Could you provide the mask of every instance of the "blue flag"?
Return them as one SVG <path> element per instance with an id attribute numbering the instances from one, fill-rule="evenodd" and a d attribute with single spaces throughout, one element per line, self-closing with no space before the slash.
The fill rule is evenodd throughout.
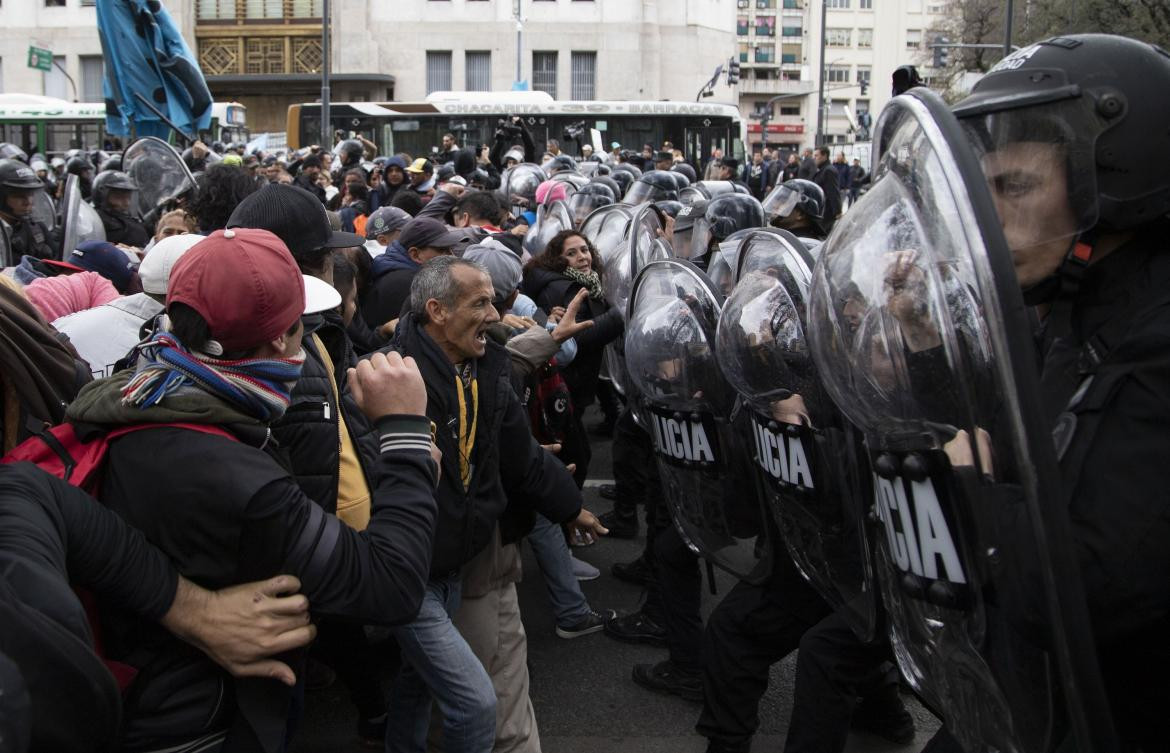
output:
<path id="1" fill-rule="evenodd" d="M 157 0 L 97 0 L 97 19 L 105 66 L 103 90 L 107 111 L 107 131 L 114 135 L 129 136 L 133 127 L 136 137 L 155 136 L 166 139 L 173 130 L 167 120 L 191 139 L 210 125 L 212 97 L 198 64 L 165 7 Z M 141 100 L 146 99 L 157 113 Z"/>

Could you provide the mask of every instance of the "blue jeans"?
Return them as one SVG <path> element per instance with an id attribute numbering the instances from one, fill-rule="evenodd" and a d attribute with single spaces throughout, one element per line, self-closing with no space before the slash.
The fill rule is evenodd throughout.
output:
<path id="1" fill-rule="evenodd" d="M 571 555 L 560 526 L 538 513 L 532 531 L 528 537 L 538 564 L 542 572 L 557 625 L 563 629 L 577 624 L 590 614 L 590 607 L 573 572 Z"/>
<path id="2" fill-rule="evenodd" d="M 444 750 L 448 753 L 489 753 L 494 745 L 496 722 L 496 697 L 492 682 L 483 666 L 453 624 L 450 617 L 460 608 L 461 580 L 429 581 L 418 616 L 412 622 L 394 629 L 403 660 L 401 670 L 392 684 L 388 708 L 385 751 L 389 753 L 425 753 L 432 699 L 443 713 L 443 732 Z"/>

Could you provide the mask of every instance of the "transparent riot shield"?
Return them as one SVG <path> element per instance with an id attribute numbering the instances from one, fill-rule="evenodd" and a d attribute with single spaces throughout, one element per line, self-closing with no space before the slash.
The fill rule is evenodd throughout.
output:
<path id="1" fill-rule="evenodd" d="M 171 146 L 156 136 L 136 140 L 125 151 L 123 157 L 123 169 L 138 185 L 133 213 L 140 217 L 145 217 L 158 207 L 194 189 L 196 185 L 193 176 L 179 153 Z"/>
<path id="2" fill-rule="evenodd" d="M 630 381 L 640 395 L 643 414 L 653 441 L 664 495 L 675 523 L 687 544 L 697 553 L 741 579 L 759 583 L 770 574 L 772 550 L 765 521 L 767 513 L 755 489 L 748 450 L 741 433 L 732 428 L 731 413 L 737 397 L 719 369 L 715 348 L 715 337 L 722 299 L 703 273 L 687 261 L 673 259 L 650 261 L 639 274 L 634 286 L 625 338 L 625 352 Z"/>
<path id="3" fill-rule="evenodd" d="M 1010 254 L 977 159 L 942 100 L 920 87 L 892 100 L 878 119 L 872 188 L 840 221 L 820 251 L 809 300 L 809 340 L 819 376 L 834 402 L 864 433 L 873 473 L 870 539 L 894 651 L 904 676 L 944 718 L 948 729 L 967 751 L 1110 750 L 1110 723 L 1095 664 L 1095 653 L 1051 438 L 1040 417 L 1032 322 L 1024 307 Z"/>
<path id="4" fill-rule="evenodd" d="M 537 210 L 537 220 L 524 236 L 523 248 L 529 255 L 534 257 L 543 254 L 549 241 L 561 231 L 574 228 L 573 218 L 565 202 L 560 200 L 540 205 Z"/>
<path id="5" fill-rule="evenodd" d="M 724 375 L 741 398 L 740 414 L 734 425 L 745 432 L 758 486 L 797 568 L 841 615 L 863 641 L 873 639 L 877 620 L 875 589 L 863 522 L 869 499 L 869 474 L 858 434 L 826 394 L 812 361 L 807 338 L 806 322 L 811 266 L 802 243 L 792 235 L 754 231 L 741 241 L 738 281 L 724 305 L 716 336 L 717 358 Z"/>
<path id="6" fill-rule="evenodd" d="M 0 221 L 0 267 L 13 267 L 21 261 L 15 257 L 12 245 L 11 234 L 11 229 L 7 223 Z"/>
<path id="7" fill-rule="evenodd" d="M 57 212 L 53 200 L 45 190 L 35 191 L 33 198 L 32 218 L 36 221 L 41 223 L 49 230 L 53 230 L 57 222 Z"/>
<path id="8" fill-rule="evenodd" d="M 62 200 L 61 218 L 62 226 L 62 257 L 67 257 L 83 242 L 91 240 L 106 240 L 105 230 L 100 216 L 93 207 L 82 199 L 79 178 L 75 175 L 69 175 L 66 180 L 66 184 Z"/>

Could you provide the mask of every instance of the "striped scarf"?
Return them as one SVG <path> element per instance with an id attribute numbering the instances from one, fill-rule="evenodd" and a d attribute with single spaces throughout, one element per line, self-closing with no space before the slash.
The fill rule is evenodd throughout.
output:
<path id="1" fill-rule="evenodd" d="M 138 363 L 136 372 L 123 390 L 123 404 L 146 408 L 159 403 L 167 396 L 180 388 L 193 386 L 222 399 L 266 424 L 282 416 L 289 404 L 291 388 L 300 375 L 304 359 L 303 353 L 292 359 L 257 359 L 223 360 L 188 351 L 170 332 L 161 332 L 137 346 Z"/>

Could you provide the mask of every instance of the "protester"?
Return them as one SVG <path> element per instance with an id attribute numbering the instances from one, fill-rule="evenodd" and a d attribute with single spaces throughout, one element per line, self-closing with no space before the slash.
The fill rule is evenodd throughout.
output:
<path id="1" fill-rule="evenodd" d="M 410 289 L 413 278 L 425 263 L 436 256 L 447 255 L 464 240 L 462 236 L 452 232 L 440 221 L 427 217 L 417 217 L 406 224 L 399 235 L 373 263 L 370 287 L 363 298 L 361 308 L 364 319 L 371 323 L 384 323 L 399 318 L 410 295 Z"/>

